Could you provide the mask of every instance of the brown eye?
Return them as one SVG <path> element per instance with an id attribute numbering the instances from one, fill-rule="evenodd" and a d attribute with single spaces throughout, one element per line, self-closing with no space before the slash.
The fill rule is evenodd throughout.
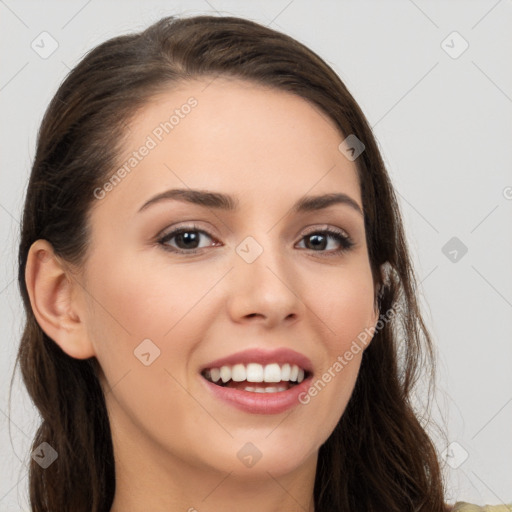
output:
<path id="1" fill-rule="evenodd" d="M 354 245 L 353 241 L 346 235 L 340 231 L 329 229 L 312 232 L 302 237 L 305 242 L 305 248 L 317 252 L 325 252 L 331 255 L 335 255 L 347 251 L 353 247 Z M 334 245 L 339 247 L 338 249 L 334 248 L 334 250 L 326 250 L 329 246 L 329 239 L 336 241 Z"/>
<path id="2" fill-rule="evenodd" d="M 194 226 L 190 226 L 186 227 L 181 227 L 166 234 L 157 241 L 166 249 L 172 252 L 187 253 L 194 253 L 203 248 L 209 246 L 207 245 L 200 248 L 201 239 L 207 238 L 212 240 L 211 236 L 203 230 L 198 229 Z M 168 243 L 174 239 L 174 244 L 170 244 Z"/>

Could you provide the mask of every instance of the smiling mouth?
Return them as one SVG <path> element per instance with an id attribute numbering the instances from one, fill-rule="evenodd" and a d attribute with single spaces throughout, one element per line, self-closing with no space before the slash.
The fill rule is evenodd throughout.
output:
<path id="1" fill-rule="evenodd" d="M 286 391 L 299 384 L 305 379 L 309 377 L 309 372 L 298 366 L 298 365 L 286 363 L 281 365 L 277 363 L 263 365 L 256 363 L 245 364 L 225 365 L 218 368 L 208 368 L 202 371 L 201 375 L 210 382 L 219 386 L 251 392 L 260 393 L 273 393 Z"/>

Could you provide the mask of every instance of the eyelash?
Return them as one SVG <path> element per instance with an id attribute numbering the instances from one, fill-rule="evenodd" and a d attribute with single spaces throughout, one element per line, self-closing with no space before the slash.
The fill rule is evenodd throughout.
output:
<path id="1" fill-rule="evenodd" d="M 326 253 L 321 255 L 323 257 L 332 257 L 340 255 L 350 250 L 355 244 L 350 237 L 337 230 L 330 228 L 326 228 L 321 230 L 312 231 L 304 235 L 301 239 L 301 241 L 309 236 L 321 234 L 325 235 L 326 234 L 338 241 L 342 248 L 332 251 L 316 251 L 308 249 L 313 252 Z M 171 247 L 166 243 L 176 236 L 184 233 L 193 232 L 197 232 L 207 236 L 213 240 L 215 238 L 205 231 L 194 225 L 177 228 L 158 239 L 158 243 L 162 246 L 164 250 L 174 253 L 181 254 L 195 254 L 200 252 L 205 248 L 185 250 Z"/>

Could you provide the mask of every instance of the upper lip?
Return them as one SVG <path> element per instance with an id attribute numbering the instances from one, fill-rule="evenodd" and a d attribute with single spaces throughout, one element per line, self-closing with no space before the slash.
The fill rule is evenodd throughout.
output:
<path id="1" fill-rule="evenodd" d="M 255 348 L 234 353 L 228 356 L 214 360 L 202 366 L 200 372 L 206 369 L 219 368 L 225 365 L 230 366 L 237 364 L 241 364 L 258 363 L 262 365 L 277 363 L 281 365 L 287 363 L 296 365 L 306 371 L 312 374 L 313 366 L 311 360 L 306 356 L 294 350 L 286 348 L 280 348 L 272 350 L 267 350 L 259 348 Z"/>

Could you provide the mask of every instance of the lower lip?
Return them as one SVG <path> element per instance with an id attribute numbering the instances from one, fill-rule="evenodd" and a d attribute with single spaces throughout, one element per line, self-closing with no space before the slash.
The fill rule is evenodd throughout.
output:
<path id="1" fill-rule="evenodd" d="M 201 379 L 207 387 L 216 397 L 233 406 L 245 412 L 256 414 L 279 414 L 295 406 L 300 404 L 299 397 L 302 393 L 306 393 L 310 386 L 311 376 L 305 379 L 299 384 L 295 385 L 286 391 L 267 393 L 259 393 L 219 386 L 200 376 Z"/>

